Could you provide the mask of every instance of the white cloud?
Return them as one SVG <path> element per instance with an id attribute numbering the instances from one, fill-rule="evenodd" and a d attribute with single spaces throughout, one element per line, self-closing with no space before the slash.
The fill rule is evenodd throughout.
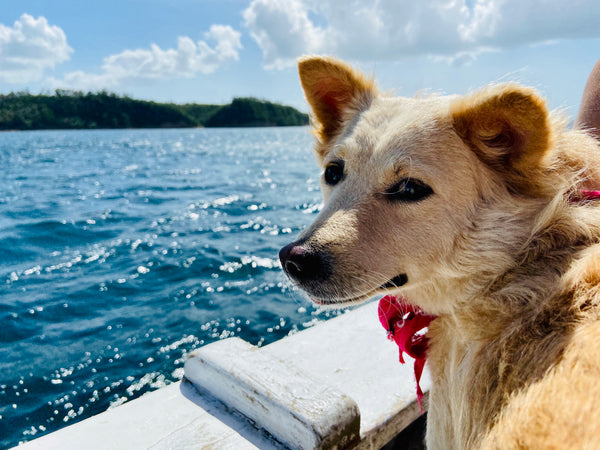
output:
<path id="1" fill-rule="evenodd" d="M 241 34 L 229 26 L 213 25 L 204 36 L 209 41 L 215 41 L 213 48 L 204 40 L 194 42 L 190 37 L 179 37 L 177 48 L 162 49 L 153 43 L 149 49 L 124 50 L 120 53 L 108 56 L 103 61 L 102 72 L 97 74 L 79 71 L 67 73 L 61 81 L 53 80 L 55 85 L 71 89 L 92 90 L 114 87 L 123 80 L 134 79 L 167 79 L 190 78 L 200 74 L 211 74 L 228 62 L 238 60 L 238 52 L 242 47 L 240 39 Z"/>
<path id="2" fill-rule="evenodd" d="M 245 25 L 262 50 L 265 68 L 281 68 L 292 65 L 298 56 L 308 53 L 328 53 L 351 59 L 367 61 L 380 60 L 391 60 L 414 55 L 426 55 L 445 59 L 455 64 L 475 59 L 479 53 L 509 47 L 535 44 L 555 39 L 600 37 L 600 3 L 593 0 L 573 0 L 569 2 L 562 0 L 435 0 L 424 2 L 409 0 L 348 0 L 343 4 L 336 0 L 253 0 L 244 13 Z"/>
<path id="3" fill-rule="evenodd" d="M 68 60 L 73 50 L 67 43 L 66 35 L 60 27 L 49 24 L 45 17 L 36 18 L 24 13 L 11 27 L 0 24 L 0 80 L 11 83 L 20 83 L 40 80 L 44 75 L 45 70 L 53 68 L 57 64 Z"/>
<path id="4" fill-rule="evenodd" d="M 308 10 L 301 0 L 254 0 L 250 6 L 243 12 L 243 17 L 252 37 L 259 45 L 263 52 L 266 67 L 280 69 L 290 65 L 290 57 L 304 53 L 320 52 L 325 46 L 325 34 L 323 29 L 313 24 L 308 15 Z"/>
<path id="5" fill-rule="evenodd" d="M 474 5 L 471 20 L 467 23 L 460 25 L 459 32 L 464 39 L 482 44 L 491 44 L 499 46 L 510 46 L 526 44 L 534 44 L 549 40 L 575 38 L 588 38 L 600 36 L 600 3 L 593 0 L 571 0 L 567 2 L 558 0 L 537 0 L 533 1 L 511 0 L 477 0 Z"/>

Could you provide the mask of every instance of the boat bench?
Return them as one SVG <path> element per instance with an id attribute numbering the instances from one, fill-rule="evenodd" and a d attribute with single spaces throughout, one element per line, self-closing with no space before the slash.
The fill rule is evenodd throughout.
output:
<path id="1" fill-rule="evenodd" d="M 399 364 L 397 346 L 386 339 L 386 333 L 379 323 L 375 301 L 260 348 L 235 337 L 211 343 L 192 352 L 184 367 L 185 375 L 182 381 L 170 385 L 97 415 L 29 442 L 19 448 L 27 449 L 116 449 L 120 448 L 185 449 L 213 448 L 224 449 L 313 449 L 340 448 L 379 449 L 392 441 L 401 448 L 403 444 L 399 433 L 421 416 L 421 408 L 417 402 L 412 360 L 405 356 L 407 364 Z M 424 391 L 429 390 L 430 380 L 426 369 L 421 382 Z"/>

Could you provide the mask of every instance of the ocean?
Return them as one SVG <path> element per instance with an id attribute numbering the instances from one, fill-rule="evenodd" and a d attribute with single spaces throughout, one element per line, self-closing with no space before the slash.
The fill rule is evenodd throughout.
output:
<path id="1" fill-rule="evenodd" d="M 277 251 L 313 220 L 320 208 L 319 171 L 312 153 L 312 137 L 306 127 L 283 128 L 130 130 L 0 132 L 0 448 L 10 447 L 77 422 L 182 378 L 185 356 L 195 348 L 235 335 L 260 347 L 339 313 L 316 310 L 285 278 L 278 261 Z"/>

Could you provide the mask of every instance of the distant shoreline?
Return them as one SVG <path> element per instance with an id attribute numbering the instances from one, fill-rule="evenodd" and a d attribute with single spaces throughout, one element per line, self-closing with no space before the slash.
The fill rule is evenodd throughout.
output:
<path id="1" fill-rule="evenodd" d="M 181 130 L 204 129 L 234 129 L 267 128 L 303 127 L 307 127 L 309 124 L 303 124 L 299 125 L 266 125 L 244 126 L 227 126 L 215 127 L 193 126 L 169 127 L 141 127 L 119 128 L 47 128 L 25 129 L 0 129 L 0 133 L 23 132 L 52 131 L 95 131 L 128 130 Z"/>
<path id="2" fill-rule="evenodd" d="M 57 90 L 54 95 L 33 95 L 26 92 L 0 95 L 0 131 L 67 130 L 98 129 L 203 128 L 232 127 L 246 127 L 297 126 L 309 125 L 308 116 L 292 107 L 253 98 L 235 98 L 231 103 L 224 105 L 185 104 L 161 103 L 134 99 L 106 92 L 90 93 Z"/>

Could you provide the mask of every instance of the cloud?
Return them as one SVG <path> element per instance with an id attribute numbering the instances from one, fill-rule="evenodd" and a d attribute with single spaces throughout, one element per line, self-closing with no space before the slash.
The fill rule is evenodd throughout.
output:
<path id="1" fill-rule="evenodd" d="M 459 25 L 459 33 L 465 41 L 502 46 L 528 45 L 556 39 L 585 38 L 600 37 L 600 3 L 593 0 L 572 0 L 568 2 L 557 0 L 538 0 L 525 2 L 518 0 L 478 0 L 474 4 L 470 22 Z"/>
<path id="2" fill-rule="evenodd" d="M 29 14 L 24 14 L 10 27 L 0 24 L 0 80 L 10 83 L 20 83 L 40 80 L 44 75 L 45 71 L 52 68 L 58 64 L 68 60 L 73 50 L 67 43 L 66 35 L 60 27 L 49 24 L 45 17 L 35 18 Z"/>
<path id="3" fill-rule="evenodd" d="M 280 69 L 290 65 L 290 58 L 303 53 L 312 53 L 321 51 L 325 46 L 325 31 L 316 25 L 309 19 L 307 7 L 299 0 L 254 0 L 251 4 L 243 13 L 245 23 L 252 37 L 258 44 L 263 52 L 266 68 Z"/>
<path id="4" fill-rule="evenodd" d="M 241 34 L 229 26 L 213 25 L 204 36 L 206 40 L 215 42 L 212 47 L 205 41 L 195 41 L 188 37 L 178 37 L 177 48 L 162 49 L 153 43 L 148 49 L 125 50 L 120 53 L 108 56 L 104 59 L 101 73 L 89 73 L 81 71 L 67 73 L 62 80 L 54 80 L 53 84 L 70 89 L 92 90 L 114 87 L 124 80 L 139 79 L 166 79 L 191 78 L 200 74 L 211 74 L 228 62 L 238 60 L 239 56 L 238 51 L 242 48 L 241 41 Z"/>
<path id="5" fill-rule="evenodd" d="M 424 2 L 409 0 L 349 0 L 342 6 L 338 0 L 253 0 L 243 14 L 245 25 L 254 39 L 262 50 L 265 68 L 278 69 L 293 65 L 298 56 L 309 53 L 327 53 L 361 61 L 393 60 L 416 55 L 427 55 L 456 64 L 472 61 L 481 53 L 509 47 L 531 45 L 557 39 L 600 37 L 600 3 L 593 0 L 534 0 L 526 2 L 522 0 L 435 0 Z"/>

